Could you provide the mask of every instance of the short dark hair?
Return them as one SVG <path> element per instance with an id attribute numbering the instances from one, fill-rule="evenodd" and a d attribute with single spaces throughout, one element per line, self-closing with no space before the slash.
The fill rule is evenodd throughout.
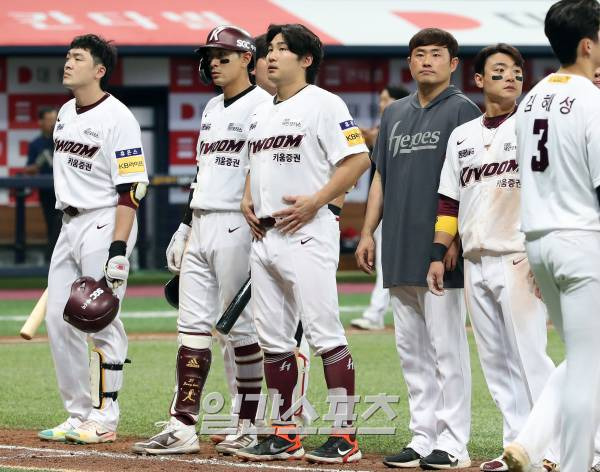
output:
<path id="1" fill-rule="evenodd" d="M 57 112 L 57 108 L 50 106 L 41 106 L 38 110 L 37 116 L 38 115 L 39 120 L 43 119 L 47 113 Z"/>
<path id="2" fill-rule="evenodd" d="M 265 58 L 266 58 L 268 50 L 268 47 L 266 37 L 266 33 L 265 33 L 255 37 L 256 53 L 256 59 Z"/>
<path id="3" fill-rule="evenodd" d="M 575 64 L 577 57 L 577 46 L 582 39 L 588 38 L 595 42 L 598 42 L 598 32 L 600 28 L 600 6 L 597 0 L 561 0 L 551 6 L 545 17 L 544 31 L 556 56 L 561 64 L 565 66 Z"/>
<path id="4" fill-rule="evenodd" d="M 387 90 L 390 97 L 396 100 L 403 98 L 409 95 L 410 93 L 406 88 L 400 85 L 389 85 L 385 87 L 384 86 L 384 90 Z"/>
<path id="5" fill-rule="evenodd" d="M 117 52 L 116 48 L 112 43 L 97 35 L 93 34 L 86 34 L 74 38 L 70 45 L 70 49 L 77 48 L 89 51 L 94 60 L 94 64 L 101 64 L 105 67 L 106 71 L 105 75 L 100 80 L 100 85 L 101 89 L 105 90 L 117 60 Z"/>
<path id="6" fill-rule="evenodd" d="M 277 34 L 281 33 L 290 51 L 299 56 L 299 57 L 312 56 L 312 63 L 306 70 L 306 81 L 311 84 L 314 84 L 323 56 L 323 47 L 319 37 L 306 27 L 300 24 L 287 24 L 279 25 L 271 24 L 268 28 L 266 36 L 267 45 L 269 45 L 273 39 Z"/>
<path id="7" fill-rule="evenodd" d="M 458 42 L 452 34 L 444 30 L 437 28 L 425 28 L 416 33 L 409 41 L 409 56 L 412 55 L 413 50 L 419 47 L 424 46 L 434 45 L 446 47 L 448 49 L 451 58 L 457 57 L 458 53 Z"/>
<path id="8" fill-rule="evenodd" d="M 523 68 L 524 64 L 524 60 L 518 49 L 506 43 L 499 43 L 485 47 L 478 52 L 474 59 L 474 69 L 476 73 L 483 75 L 486 61 L 491 56 L 497 53 L 505 54 L 512 58 L 516 66 Z"/>

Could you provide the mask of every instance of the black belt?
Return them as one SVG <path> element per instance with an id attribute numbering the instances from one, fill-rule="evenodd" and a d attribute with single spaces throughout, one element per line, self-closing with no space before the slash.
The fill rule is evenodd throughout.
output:
<path id="1" fill-rule="evenodd" d="M 270 229 L 274 226 L 276 222 L 275 218 L 271 217 L 266 217 L 264 218 L 260 218 L 260 225 L 266 230 Z M 336 205 L 331 204 L 327 204 L 328 208 L 335 216 L 340 216 L 342 209 L 342 208 Z"/>
<path id="2" fill-rule="evenodd" d="M 78 215 L 80 213 L 78 209 L 74 207 L 70 206 L 68 206 L 62 210 L 64 213 L 72 217 L 74 217 Z"/>

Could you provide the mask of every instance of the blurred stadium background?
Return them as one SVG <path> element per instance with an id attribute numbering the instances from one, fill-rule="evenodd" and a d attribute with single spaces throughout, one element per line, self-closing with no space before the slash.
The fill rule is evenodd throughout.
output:
<path id="1" fill-rule="evenodd" d="M 388 84 L 401 85 L 414 90 L 406 59 L 409 38 L 422 27 L 439 27 L 451 31 L 459 40 L 461 63 L 452 80 L 479 104 L 482 97 L 473 83 L 471 58 L 482 46 L 505 41 L 520 48 L 526 59 L 525 90 L 557 66 L 543 34 L 543 18 L 552 1 L 538 0 L 505 1 L 501 0 L 410 1 L 392 0 L 305 0 L 189 1 L 107 0 L 95 3 L 64 1 L 23 0 L 4 4 L 0 11 L 0 287 L 15 276 L 44 276 L 48 273 L 44 257 L 46 232 L 36 188 L 50 185 L 50 178 L 22 176 L 29 142 L 38 134 L 37 113 L 42 106 L 61 106 L 69 97 L 61 83 L 63 60 L 69 42 L 75 35 L 93 32 L 114 40 L 119 49 L 120 59 L 108 90 L 130 107 L 141 124 L 146 158 L 153 185 L 140 212 L 141 228 L 133 265 L 140 269 L 159 269 L 164 266 L 164 250 L 182 215 L 182 209 L 195 168 L 195 148 L 201 111 L 215 91 L 200 84 L 193 50 L 215 25 L 235 24 L 258 36 L 271 23 L 301 22 L 318 34 L 326 45 L 326 55 L 317 84 L 343 97 L 360 127 L 370 127 L 377 123 L 378 92 Z M 340 270 L 356 268 L 351 250 L 361 226 L 369 182 L 366 174 L 348 197 L 341 222 L 344 238 Z"/>

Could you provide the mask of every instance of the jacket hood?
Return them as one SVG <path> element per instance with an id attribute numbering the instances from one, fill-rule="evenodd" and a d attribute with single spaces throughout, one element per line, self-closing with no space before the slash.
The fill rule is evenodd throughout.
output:
<path id="1" fill-rule="evenodd" d="M 434 106 L 440 102 L 447 99 L 449 97 L 458 94 L 463 93 L 453 85 L 450 85 L 444 90 L 429 103 L 424 107 L 422 107 L 419 101 L 418 96 L 418 91 L 412 94 L 410 102 L 413 107 L 419 109 L 425 109 L 430 108 Z"/>

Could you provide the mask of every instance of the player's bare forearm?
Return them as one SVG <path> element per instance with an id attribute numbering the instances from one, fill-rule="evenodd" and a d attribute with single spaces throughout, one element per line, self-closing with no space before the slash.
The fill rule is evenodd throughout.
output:
<path id="1" fill-rule="evenodd" d="M 380 173 L 376 170 L 370 188 L 367 203 L 365 218 L 361 233 L 363 235 L 373 235 L 382 218 L 383 206 L 383 190 Z"/>
<path id="2" fill-rule="evenodd" d="M 128 206 L 122 205 L 118 205 L 117 207 L 115 219 L 115 227 L 113 235 L 113 241 L 127 241 L 129 237 L 134 221 L 136 213 L 136 210 Z"/>
<path id="3" fill-rule="evenodd" d="M 370 166 L 370 161 L 366 152 L 347 156 L 336 169 L 329 182 L 319 191 L 315 195 L 317 208 L 319 208 L 325 205 L 351 188 L 358 180 L 361 176 Z"/>
<path id="4" fill-rule="evenodd" d="M 241 211 L 250 227 L 253 237 L 259 241 L 264 235 L 264 230 L 261 226 L 259 221 L 254 212 L 254 205 L 253 205 L 250 187 L 250 175 L 248 174 L 246 178 L 243 197 L 240 206 Z"/>
<path id="5" fill-rule="evenodd" d="M 434 235 L 434 239 L 433 242 L 442 244 L 447 247 L 451 247 L 450 246 L 452 242 L 455 238 L 456 237 L 448 233 L 441 231 L 436 231 Z"/>

